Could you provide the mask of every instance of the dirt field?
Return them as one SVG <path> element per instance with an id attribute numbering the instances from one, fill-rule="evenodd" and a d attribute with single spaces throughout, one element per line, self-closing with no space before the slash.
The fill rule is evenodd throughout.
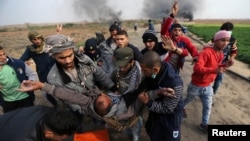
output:
<path id="1" fill-rule="evenodd" d="M 250 96 L 249 92 L 250 90 L 249 83 L 233 75 L 226 73 L 224 78 L 223 83 L 218 93 L 214 96 L 215 105 L 212 109 L 210 124 L 243 124 L 245 125 L 250 124 Z M 207 135 L 202 132 L 197 128 L 201 120 L 201 108 L 202 106 L 200 100 L 197 98 L 189 105 L 188 110 L 188 118 L 183 120 L 182 131 L 182 141 L 207 141 Z M 6 47 L 6 51 L 8 55 L 14 57 L 18 58 L 22 54 L 24 50 L 26 45 L 30 44 L 27 38 L 28 30 L 22 31 L 0 32 L 0 44 Z M 106 37 L 108 36 L 108 25 L 103 25 L 101 26 L 83 26 L 75 28 L 67 29 L 63 29 L 62 33 L 73 37 L 77 44 L 79 44 L 87 39 L 87 38 L 95 36 L 94 32 L 98 32 L 100 31 L 104 32 Z M 136 34 L 134 31 L 132 26 L 125 26 L 129 34 L 130 42 L 136 46 L 141 49 L 143 45 L 141 37 L 143 32 L 145 28 L 140 26 Z M 187 57 L 185 65 L 181 75 L 184 81 L 185 90 L 183 96 L 185 99 L 187 85 L 190 80 L 192 71 L 191 58 Z M 48 103 L 41 94 L 37 90 L 36 97 L 36 104 L 40 105 L 44 104 L 47 105 Z M 112 141 L 117 141 L 115 140 L 124 141 L 128 139 L 121 134 L 111 132 L 112 136 Z M 46 37 L 47 36 L 55 33 L 55 29 L 44 29 L 38 30 L 41 33 Z M 149 140 L 144 130 L 143 129 L 141 141 L 147 141 Z M 194 42 L 200 50 L 201 48 L 200 44 Z M 159 24 L 157 28 L 159 31 Z M 223 23 L 220 20 L 219 23 Z"/>

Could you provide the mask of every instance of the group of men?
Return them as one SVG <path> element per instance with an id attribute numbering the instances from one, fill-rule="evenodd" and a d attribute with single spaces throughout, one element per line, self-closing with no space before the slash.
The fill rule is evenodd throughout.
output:
<path id="1" fill-rule="evenodd" d="M 206 132 L 210 115 L 213 95 L 216 90 L 213 91 L 213 84 L 215 77 L 219 77 L 223 73 L 233 64 L 233 60 L 237 52 L 237 47 L 233 43 L 227 51 L 223 50 L 229 45 L 230 38 L 232 40 L 230 32 L 224 30 L 232 30 L 233 28 L 223 28 L 214 35 L 212 42 L 214 43 L 207 45 L 199 54 L 197 49 L 189 39 L 184 34 L 182 25 L 173 21 L 178 12 L 178 1 L 172 5 L 171 13 L 162 25 L 161 32 L 161 38 L 162 42 L 158 42 L 158 38 L 154 30 L 150 29 L 146 30 L 143 34 L 142 39 L 145 46 L 141 51 L 136 47 L 129 43 L 127 31 L 120 28 L 113 23 L 109 28 L 110 36 L 108 39 L 98 43 L 93 39 L 86 41 L 84 53 L 77 49 L 72 38 L 62 34 L 57 34 L 49 36 L 45 39 L 41 34 L 33 31 L 29 32 L 28 36 L 33 45 L 27 47 L 24 53 L 19 60 L 7 56 L 4 51 L 3 47 L 0 47 L 0 72 L 1 92 L 4 103 L 3 104 L 4 114 L 0 118 L 0 126 L 5 128 L 0 128 L 0 139 L 7 139 L 7 136 L 15 133 L 5 129 L 12 127 L 16 127 L 15 123 L 5 122 L 15 115 L 20 119 L 28 118 L 26 113 L 37 111 L 33 118 L 29 118 L 32 122 L 25 127 L 21 134 L 18 139 L 31 138 L 62 140 L 67 138 L 75 132 L 84 132 L 96 130 L 85 126 L 84 119 L 90 117 L 95 124 L 105 128 L 105 124 L 125 133 L 131 137 L 131 140 L 136 141 L 140 139 L 140 133 L 143 126 L 143 119 L 142 114 L 145 108 L 148 110 L 148 117 L 145 127 L 149 136 L 152 141 L 166 140 L 177 141 L 181 141 L 181 123 L 183 117 L 187 117 L 186 106 L 193 100 L 195 96 L 199 96 L 203 104 L 202 119 L 199 127 Z M 185 57 L 191 54 L 195 62 L 191 81 L 188 85 L 187 93 L 187 97 L 183 100 L 183 82 L 180 75 L 180 72 L 184 64 Z M 29 108 L 23 108 L 21 107 L 33 106 L 35 97 L 33 91 L 39 89 L 45 92 L 47 98 L 54 107 L 60 107 L 59 110 L 42 106 Z M 29 67 L 27 62 L 31 57 L 37 65 L 38 82 L 35 74 Z M 232 55 L 227 59 L 222 59 L 228 54 Z M 41 126 L 36 126 L 38 122 Z"/>

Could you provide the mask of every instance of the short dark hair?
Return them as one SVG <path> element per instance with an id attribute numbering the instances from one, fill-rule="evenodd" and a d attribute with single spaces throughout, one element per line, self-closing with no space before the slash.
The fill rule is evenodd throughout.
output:
<path id="1" fill-rule="evenodd" d="M 233 30 L 234 27 L 233 23 L 229 22 L 225 22 L 224 25 L 223 23 L 220 29 L 221 30 L 225 30 L 229 31 Z"/>
<path id="2" fill-rule="evenodd" d="M 139 60 L 139 63 L 144 65 L 148 68 L 153 68 L 155 66 L 161 66 L 161 59 L 159 55 L 154 51 L 149 51 L 144 54 L 143 55 Z"/>
<path id="3" fill-rule="evenodd" d="M 77 120 L 75 116 L 71 113 L 65 109 L 57 109 L 57 110 L 50 113 L 45 117 L 44 121 L 45 127 L 49 128 L 52 131 L 59 135 L 71 135 L 76 131 L 77 127 Z"/>
<path id="4" fill-rule="evenodd" d="M 173 23 L 170 28 L 170 32 L 171 31 L 176 28 L 182 28 L 180 29 L 184 28 L 180 25 L 182 24 L 177 23 Z"/>
<path id="5" fill-rule="evenodd" d="M 110 24 L 109 30 L 110 32 L 115 31 L 113 30 L 119 31 L 119 27 L 117 25 L 113 24 L 111 26 Z"/>
<path id="6" fill-rule="evenodd" d="M 122 30 L 118 31 L 116 35 L 126 35 L 124 36 L 128 37 L 128 34 L 126 30 Z"/>

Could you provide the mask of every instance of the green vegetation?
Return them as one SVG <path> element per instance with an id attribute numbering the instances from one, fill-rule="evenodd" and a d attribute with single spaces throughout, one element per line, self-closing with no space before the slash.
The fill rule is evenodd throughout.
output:
<path id="1" fill-rule="evenodd" d="M 249 39 L 250 31 L 250 25 L 244 24 L 235 24 L 232 35 L 237 39 L 238 54 L 236 58 L 237 59 L 243 62 L 250 64 L 250 43 Z M 202 24 L 197 24 L 193 25 L 184 25 L 187 26 L 189 31 L 195 34 L 201 38 L 205 42 L 209 41 L 218 30 L 219 30 L 220 26 L 219 24 L 212 24 L 208 25 Z"/>

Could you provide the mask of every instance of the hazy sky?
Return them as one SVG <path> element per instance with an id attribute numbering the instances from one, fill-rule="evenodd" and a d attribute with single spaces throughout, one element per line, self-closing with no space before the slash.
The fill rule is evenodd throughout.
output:
<path id="1" fill-rule="evenodd" d="M 87 13 L 82 11 L 77 13 L 74 9 L 73 1 L 78 1 L 76 0 L 0 0 L 0 26 L 3 25 L 21 24 L 28 23 L 48 23 L 67 22 L 86 21 L 90 21 L 93 19 Z M 249 6 L 250 4 L 250 0 L 204 0 L 203 4 L 199 6 L 197 10 L 194 14 L 194 19 L 250 19 L 250 10 Z M 118 0 L 77 0 L 83 2 L 86 2 L 86 6 L 88 6 L 89 1 L 100 1 L 107 2 L 107 5 L 113 9 L 114 11 L 121 12 L 120 19 L 139 19 L 148 18 L 141 16 L 142 9 L 144 0 L 123 0 L 125 1 Z"/>

